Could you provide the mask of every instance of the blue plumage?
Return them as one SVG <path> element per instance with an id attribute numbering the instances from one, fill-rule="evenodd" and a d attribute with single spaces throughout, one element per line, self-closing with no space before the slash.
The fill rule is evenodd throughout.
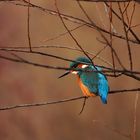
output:
<path id="1" fill-rule="evenodd" d="M 85 68 L 88 72 L 80 71 L 79 70 L 78 75 L 82 82 L 88 89 L 91 94 L 96 94 L 97 96 L 99 95 L 103 103 L 105 104 L 107 103 L 107 99 L 109 88 L 107 79 L 105 75 L 101 73 L 101 69 L 102 70 L 100 67 L 96 67 L 95 69 L 95 67 L 91 65 L 91 61 L 88 59 L 84 57 L 80 57 L 75 60 L 78 62 L 72 62 L 70 65 L 71 68 L 75 67 L 76 69 L 79 66 L 80 62 L 83 62 L 88 64 L 88 67 Z M 97 70 L 100 72 L 95 72 L 93 71 L 92 70 Z M 90 73 L 89 71 L 91 70 L 91 71 Z"/>
<path id="2" fill-rule="evenodd" d="M 104 74 L 97 72 L 95 72 L 91 71 L 93 72 L 81 72 L 80 71 L 79 76 L 83 83 L 89 90 L 90 92 L 94 94 L 99 95 L 103 103 L 106 104 L 107 102 L 107 97 L 109 88 L 108 87 L 108 83 L 107 79 Z M 91 65 L 87 67 L 86 70 L 94 70 L 98 69 L 96 70 L 101 71 L 101 68 L 97 67 L 96 68 L 96 69 Z"/>
<path id="3" fill-rule="evenodd" d="M 59 77 L 60 78 L 70 73 L 76 74 L 78 75 L 78 79 L 80 87 L 85 96 L 100 96 L 102 102 L 105 104 L 107 103 L 107 98 L 109 90 L 108 82 L 106 76 L 102 73 L 102 69 L 100 67 L 96 67 L 92 65 L 91 61 L 87 58 L 83 57 L 78 57 L 75 62 L 71 62 L 70 64 L 70 68 L 77 68 L 80 70 L 78 71 L 71 70 Z"/>
<path id="4" fill-rule="evenodd" d="M 101 98 L 101 99 L 104 104 L 107 103 L 107 98 L 109 90 L 108 83 L 108 82 L 105 76 L 104 75 L 99 73 L 98 75 L 99 77 L 98 83 L 99 81 L 98 86 L 98 93 Z"/>

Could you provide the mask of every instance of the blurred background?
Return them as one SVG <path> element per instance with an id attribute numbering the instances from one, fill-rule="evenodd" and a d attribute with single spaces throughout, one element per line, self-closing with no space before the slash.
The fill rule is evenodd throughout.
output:
<path id="1" fill-rule="evenodd" d="M 107 105 L 103 105 L 98 97 L 88 99 L 84 110 L 82 114 L 78 115 L 81 109 L 83 101 L 79 100 L 65 103 L 46 106 L 0 111 L 0 139 L 3 140 L 32 140 L 30 139 L 39 140 L 73 140 L 71 139 L 89 140 L 93 139 L 98 140 L 119 140 L 125 140 L 133 138 L 130 136 L 133 132 L 134 110 L 135 97 L 137 92 L 130 93 L 128 94 L 123 93 L 121 94 L 109 95 Z M 70 98 L 83 95 L 80 89 L 78 86 L 76 76 L 70 75 L 62 79 L 57 79 L 65 71 L 59 70 L 55 70 L 42 68 L 29 65 L 12 62 L 6 60 L 0 59 L 0 107 L 28 103 L 35 103 L 47 101 L 51 101 Z M 36 8 L 30 8 L 30 32 L 31 42 L 33 47 L 42 46 L 65 46 L 73 48 L 78 48 L 73 40 L 68 34 L 61 36 L 59 35 L 66 32 L 66 31 L 59 17 L 48 13 Z M 23 6 L 18 4 L 24 4 L 17 1 L 13 2 L 0 2 L 0 47 L 28 47 L 27 24 L 27 6 Z M 81 46 L 87 51 L 94 54 L 98 53 L 104 46 L 99 40 L 102 40 L 99 33 L 95 30 L 86 26 L 83 26 L 72 32 L 74 36 Z M 98 25 L 105 29 L 109 30 L 109 19 L 105 10 L 104 4 L 100 3 L 92 3 L 85 2 L 81 3 L 93 21 Z M 49 57 L 40 55 L 23 53 L 16 53 L 17 55 L 30 61 L 46 65 L 65 67 L 69 67 L 69 62 L 64 61 Z M 88 21 L 76 2 L 71 0 L 58 0 L 58 7 L 61 13 L 62 13 Z M 108 77 L 110 88 L 111 90 L 122 89 L 129 89 L 139 87 L 139 82 L 129 77 L 121 76 L 116 78 L 112 77 Z M 79 56 L 84 56 L 81 52 L 65 49 L 51 47 L 46 48 L 39 48 L 34 50 L 59 56 L 66 58 L 73 59 Z M 126 41 L 113 37 L 113 46 L 115 49 L 124 66 L 129 69 L 129 61 Z M 139 55 L 140 50 L 139 45 L 131 43 L 134 70 L 139 71 L 140 68 Z M 34 1 L 32 0 L 31 3 L 52 10 L 56 10 L 53 0 L 38 0 Z M 122 22 L 121 22 L 113 15 L 113 21 L 114 27 L 117 33 L 124 34 Z M 140 114 L 139 110 L 140 104 L 138 101 L 137 109 L 136 140 L 140 140 L 140 135 L 139 131 L 140 127 Z M 139 24 L 140 17 L 139 12 L 140 5 L 136 4 L 132 25 Z M 112 64 L 110 47 L 108 47 L 99 55 Z M 65 22 L 70 30 L 80 25 L 66 20 Z M 99 59 L 95 58 L 94 63 L 99 65 L 108 66 L 108 65 Z M 133 29 L 140 38 L 140 29 L 139 26 Z M 0 51 L 0 54 L 7 56 L 12 56 L 9 52 Z M 131 14 L 133 3 L 129 5 L 129 14 Z M 118 12 L 117 4 L 113 4 L 113 8 Z M 120 67 L 116 60 L 116 67 Z"/>

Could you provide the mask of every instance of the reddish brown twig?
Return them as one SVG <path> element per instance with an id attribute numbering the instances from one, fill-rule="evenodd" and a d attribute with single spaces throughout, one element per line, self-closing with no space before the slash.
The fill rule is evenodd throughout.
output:
<path id="1" fill-rule="evenodd" d="M 112 9 L 111 11 L 112 7 L 112 2 L 110 2 L 109 9 L 109 20 L 110 22 L 109 27 L 109 31 L 112 33 L 112 26 L 111 28 L 113 16 L 112 15 Z M 116 75 L 115 72 L 115 64 L 114 53 L 112 48 L 111 50 L 112 62 L 114 71 L 114 75 Z M 110 35 L 110 47 L 111 45 L 113 49 L 113 46 L 113 40 L 112 42 L 113 38 L 113 37 L 111 33 Z"/>
<path id="2" fill-rule="evenodd" d="M 119 130 L 118 129 L 108 125 L 107 123 L 97 120 L 93 120 L 93 123 L 97 123 L 110 130 L 126 138 L 130 139 L 131 137 L 131 135 L 124 133 Z"/>
<path id="3" fill-rule="evenodd" d="M 95 24 L 91 24 L 82 19 L 80 19 L 80 18 L 65 14 L 61 13 L 60 14 L 63 19 L 64 19 L 77 24 L 86 24 L 84 25 L 90 28 L 97 29 L 98 29 L 103 32 L 109 34 L 111 34 L 110 32 L 106 30 Z M 44 8 L 40 6 L 34 4 L 30 2 L 29 5 L 30 3 L 30 7 L 38 9 L 46 13 L 56 16 L 58 16 L 58 12 L 50 9 Z M 140 40 L 134 32 L 133 33 L 134 37 L 135 35 L 136 40 L 128 38 L 130 39 L 128 40 L 134 43 L 139 44 L 140 44 Z M 123 36 L 115 33 L 112 33 L 112 35 L 112 36 L 125 40 L 127 39 Z M 17 4 L 15 5 L 23 6 L 27 6 L 26 4 L 28 4 L 28 1 L 24 0 L 22 0 L 25 4 Z"/>
<path id="4" fill-rule="evenodd" d="M 94 67 L 94 64 L 91 58 L 90 57 L 83 48 L 78 42 L 71 32 L 70 31 L 66 25 L 62 17 L 61 16 L 59 9 L 57 5 L 57 0 L 55 0 L 55 6 L 57 10 L 58 15 L 60 18 L 63 25 L 68 32 L 69 34 L 76 44 L 81 50 L 86 57 L 89 58 L 89 59 L 93 65 Z"/>
<path id="5" fill-rule="evenodd" d="M 139 35 L 135 35 L 137 34 L 130 28 L 129 30 L 130 32 L 139 43 L 140 41 L 140 40 L 138 36 Z M 115 12 L 115 10 L 111 8 L 109 9 L 111 9 L 113 14 L 120 20 L 122 21 L 122 18 L 117 14 L 119 13 Z M 129 28 L 129 24 L 128 26 L 127 23 L 124 21 L 125 26 L 128 28 Z M 109 6 L 107 2 L 106 3 L 105 1 L 106 6 L 110 7 Z M 130 39 L 129 40 L 130 42 Z"/>
<path id="6" fill-rule="evenodd" d="M 132 140 L 136 140 L 136 133 L 137 119 L 137 107 L 138 103 L 139 93 L 137 93 L 135 97 L 134 106 L 134 112 L 133 117 L 134 115 L 133 121 L 133 125 L 132 136 Z M 139 91 L 138 90 L 138 92 L 139 92 Z"/>
<path id="7" fill-rule="evenodd" d="M 51 41 L 59 38 L 69 33 L 68 32 L 67 30 L 66 32 L 62 33 L 61 33 L 58 35 L 54 37 L 48 39 L 42 40 L 45 42 Z M 80 25 L 72 29 L 70 29 L 70 32 L 72 32 L 84 26 L 86 24 L 81 24 L 83 25 Z"/>
<path id="8" fill-rule="evenodd" d="M 27 14 L 27 32 L 28 36 L 27 34 L 28 38 L 28 42 L 30 51 L 32 51 L 31 41 L 30 32 L 30 3 L 29 5 L 30 1 L 31 0 L 28 0 Z"/>
<path id="9" fill-rule="evenodd" d="M 129 24 L 129 28 L 128 29 L 132 26 L 132 22 L 134 15 L 136 4 L 135 2 L 134 2 L 131 15 L 130 18 Z"/>
<path id="10" fill-rule="evenodd" d="M 118 3 L 118 6 L 122 17 L 122 21 L 124 29 L 125 37 L 126 35 L 126 40 L 128 51 L 129 60 L 130 64 L 130 69 L 133 70 L 133 63 L 132 58 L 131 49 L 128 39 L 128 34 L 124 21 L 124 17 L 121 7 L 120 3 Z"/>

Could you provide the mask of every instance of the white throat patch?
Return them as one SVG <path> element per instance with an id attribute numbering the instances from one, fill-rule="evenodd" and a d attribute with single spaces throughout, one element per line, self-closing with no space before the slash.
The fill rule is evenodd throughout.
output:
<path id="1" fill-rule="evenodd" d="M 84 64 L 81 66 L 83 69 L 87 67 L 89 66 Z"/>
<path id="2" fill-rule="evenodd" d="M 78 74 L 78 71 L 72 71 L 72 74 Z"/>

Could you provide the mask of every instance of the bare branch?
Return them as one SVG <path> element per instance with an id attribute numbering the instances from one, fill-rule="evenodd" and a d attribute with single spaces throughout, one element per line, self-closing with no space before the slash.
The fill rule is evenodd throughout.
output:
<path id="1" fill-rule="evenodd" d="M 10 61 L 21 63 L 22 63 L 34 66 L 45 68 L 50 69 L 65 70 L 73 70 L 78 71 L 81 69 L 73 69 L 61 67 L 53 66 L 45 65 L 29 61 L 24 59 L 24 61 L 19 60 L 20 59 L 11 58 L 6 56 L 0 55 L 0 58 L 3 59 Z M 20 51 L 18 52 L 23 52 L 27 53 L 32 54 L 42 55 L 51 57 L 62 60 L 73 62 L 78 62 L 73 60 L 72 60 L 57 56 L 50 54 L 39 52 L 32 51 L 32 52 L 23 50 L 21 51 L 22 50 L 17 50 L 17 52 Z M 140 72 L 135 71 L 131 71 L 124 69 L 123 70 L 115 69 L 116 74 L 117 72 L 130 77 L 135 79 L 139 81 L 140 81 L 140 77 L 134 74 L 140 74 Z M 100 66 L 100 67 L 106 69 L 101 71 L 103 72 L 101 73 L 112 73 L 114 69 L 105 67 L 104 66 Z M 98 70 L 94 70 L 94 72 L 99 72 Z M 106 74 L 106 75 L 111 76 L 113 75 Z M 84 63 L 82 64 L 86 64 L 88 63 Z M 21 59 L 23 60 L 23 58 Z M 82 71 L 84 71 L 83 69 Z"/>
<path id="2" fill-rule="evenodd" d="M 49 39 L 45 39 L 44 42 L 46 42 L 54 40 L 59 38 L 69 33 L 68 32 L 68 31 L 65 32 L 60 34 L 56 36 Z M 83 25 L 80 25 L 72 29 L 70 29 L 70 32 L 74 31 L 84 26 L 86 24 L 81 24 Z"/>
<path id="3" fill-rule="evenodd" d="M 136 140 L 136 131 L 137 117 L 137 108 L 139 95 L 139 90 L 135 97 L 134 108 L 134 112 L 133 125 L 132 138 L 132 140 Z"/>
<path id="4" fill-rule="evenodd" d="M 74 101 L 83 99 L 84 97 L 85 99 L 85 96 L 82 96 L 78 97 L 74 97 L 69 99 L 65 99 L 54 101 L 47 102 L 49 101 L 38 103 L 24 104 L 15 105 L 11 106 L 8 106 L 0 107 L 0 111 L 8 110 L 22 108 L 36 107 L 41 106 L 45 106 L 53 104 L 57 104 L 62 103 Z M 111 91 L 108 93 L 112 94 L 126 92 L 126 93 L 131 92 L 140 91 L 140 88 L 135 88 L 137 89 L 132 89 L 124 90 L 126 89 L 118 90 Z"/>
<path id="5" fill-rule="evenodd" d="M 62 17 L 61 16 L 60 11 L 59 13 L 59 9 L 57 5 L 57 0 L 55 0 L 55 6 L 57 10 L 59 16 L 61 20 L 63 25 L 69 34 L 76 44 L 81 50 L 86 57 L 87 55 L 87 59 L 88 57 L 89 59 L 93 65 L 94 67 L 94 64 L 92 60 L 83 48 L 78 42 L 71 32 L 70 31 L 66 25 Z"/>
<path id="6" fill-rule="evenodd" d="M 43 49 L 41 48 L 46 49 L 46 48 L 61 49 L 68 49 L 66 50 L 81 52 L 82 53 L 81 49 L 77 49 L 72 47 L 63 46 L 55 45 L 49 45 L 45 46 L 41 45 L 43 46 L 39 46 L 33 47 L 32 45 L 32 49 Z M 5 51 L 12 51 L 19 52 L 23 52 L 23 49 L 24 50 L 28 49 L 28 47 L 16 47 L 10 46 L 12 47 L 5 46 L 1 46 L 3 47 L 0 47 L 1 52 L 2 50 Z M 85 51 L 88 55 L 92 55 L 90 56 L 94 58 L 91 59 L 95 59 L 96 58 L 103 62 L 109 66 L 113 67 L 112 66 L 112 64 L 108 61 L 100 56 L 98 55 L 101 53 L 98 52 L 97 54 L 90 52 L 89 52 L 85 50 Z M 104 46 L 104 48 L 99 51 L 103 51 L 105 48 Z M 24 51 L 24 54 L 25 53 L 29 51 Z"/>
<path id="7" fill-rule="evenodd" d="M 109 7 L 109 19 L 110 23 L 109 27 L 109 31 L 112 32 L 112 26 L 111 28 L 113 16 L 112 13 L 112 9 L 111 11 L 112 7 L 112 2 L 110 2 Z M 116 75 L 115 72 L 115 62 L 114 53 L 112 49 L 111 50 L 111 54 L 113 67 L 114 71 L 114 75 Z M 111 33 L 110 36 L 110 45 L 113 49 L 113 37 Z"/>
<path id="8" fill-rule="evenodd" d="M 77 0 L 77 1 L 90 2 L 128 2 L 133 0 Z"/>
<path id="9" fill-rule="evenodd" d="M 131 51 L 130 45 L 128 39 L 128 33 L 124 22 L 124 18 L 123 14 L 120 3 L 118 3 L 118 6 L 122 17 L 122 21 L 124 29 L 124 34 L 125 32 L 127 46 L 128 50 L 128 54 L 130 63 L 130 69 L 133 70 L 132 56 Z"/>
<path id="10" fill-rule="evenodd" d="M 98 120 L 93 120 L 93 123 L 97 123 L 112 131 L 126 138 L 130 139 L 131 135 L 127 134 L 122 132 L 117 129 L 110 126 L 106 123 Z"/>
<path id="11" fill-rule="evenodd" d="M 29 7 L 30 0 L 28 0 L 27 15 L 28 13 L 27 18 L 27 28 L 28 38 L 29 48 L 31 52 L 32 50 L 31 42 L 30 31 L 30 5 Z"/>
<path id="12" fill-rule="evenodd" d="M 139 38 L 132 29 L 129 29 L 129 30 L 131 33 L 140 44 L 140 39 Z M 116 13 L 118 12 L 116 12 L 111 8 L 109 9 L 111 9 L 113 14 L 120 20 L 122 21 L 122 18 Z M 128 28 L 129 28 L 129 24 L 128 26 L 127 23 L 124 21 L 125 26 Z M 105 4 L 109 7 L 108 3 L 106 1 Z M 130 39 L 129 40 L 130 42 Z"/>
<path id="13" fill-rule="evenodd" d="M 61 17 L 64 19 L 77 24 L 86 24 L 84 25 L 90 28 L 97 29 L 98 29 L 103 32 L 108 34 L 112 34 L 112 36 L 125 40 L 127 39 L 123 36 L 116 33 L 111 33 L 108 31 L 100 27 L 94 23 L 94 24 L 89 23 L 86 21 L 82 19 L 72 16 L 60 13 Z M 30 4 L 30 7 L 39 9 L 40 10 L 46 13 L 56 16 L 58 16 L 58 12 L 50 9 L 44 8 L 40 6 L 34 4 L 30 2 L 29 4 Z M 129 37 L 129 41 L 133 43 L 140 44 L 140 41 L 137 37 L 137 40 L 131 39 Z M 24 4 L 28 4 L 28 2 L 26 0 L 21 0 L 24 2 L 26 3 Z M 18 4 L 16 5 L 23 6 L 28 6 L 28 5 Z"/>
<path id="14" fill-rule="evenodd" d="M 89 97 L 85 97 L 83 103 L 81 111 L 80 110 L 79 115 L 83 112 L 86 104 L 86 102 L 88 98 Z"/>

